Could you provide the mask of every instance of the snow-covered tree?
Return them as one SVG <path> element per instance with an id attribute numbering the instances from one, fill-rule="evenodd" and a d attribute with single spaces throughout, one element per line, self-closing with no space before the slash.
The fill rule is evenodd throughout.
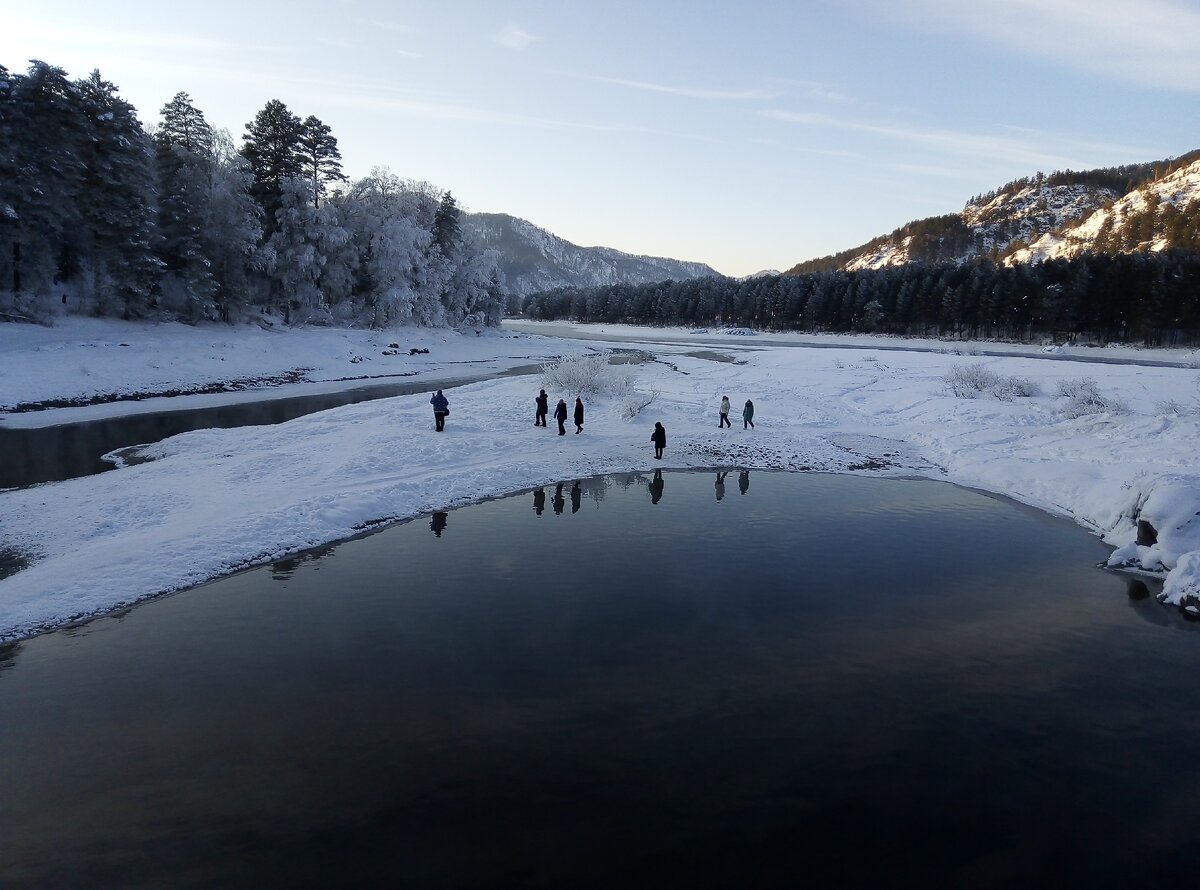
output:
<path id="1" fill-rule="evenodd" d="M 155 186 L 150 143 L 132 105 L 117 95 L 116 86 L 102 78 L 98 70 L 77 85 L 87 128 L 83 154 L 86 172 L 79 202 L 83 225 L 81 250 L 97 312 L 141 316 L 150 308 L 161 263 L 153 252 L 155 217 Z"/>
<path id="2" fill-rule="evenodd" d="M 328 258 L 350 239 L 350 233 L 338 224 L 336 210 L 330 206 L 318 208 L 312 203 L 312 193 L 307 180 L 300 176 L 283 180 L 280 207 L 276 214 L 275 230 L 267 243 L 270 258 L 268 272 L 271 282 L 272 303 L 282 308 L 287 321 L 329 320 L 330 305 L 322 285 Z"/>
<path id="3" fill-rule="evenodd" d="M 289 178 L 303 176 L 304 162 L 301 152 L 302 121 L 279 100 L 270 100 L 266 105 L 246 127 L 246 138 L 241 152 L 249 162 L 254 179 L 252 193 L 264 211 L 264 221 L 268 235 L 273 232 L 277 212 L 281 209 L 284 183 Z"/>

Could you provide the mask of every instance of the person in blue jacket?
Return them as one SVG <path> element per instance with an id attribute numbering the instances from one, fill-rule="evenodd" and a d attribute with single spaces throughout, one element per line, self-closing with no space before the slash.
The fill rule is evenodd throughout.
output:
<path id="1" fill-rule="evenodd" d="M 445 419 L 449 412 L 449 404 L 448 400 L 444 395 L 440 388 L 430 400 L 434 412 L 436 428 L 438 432 L 444 431 Z"/>

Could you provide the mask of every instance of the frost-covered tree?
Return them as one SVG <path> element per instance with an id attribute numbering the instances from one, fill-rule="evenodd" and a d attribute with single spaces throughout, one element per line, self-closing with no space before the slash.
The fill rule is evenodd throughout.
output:
<path id="1" fill-rule="evenodd" d="M 5 207 L 7 252 L 11 267 L 13 290 L 49 294 L 59 276 L 77 270 L 74 242 L 80 221 L 78 200 L 83 187 L 85 171 L 83 156 L 85 129 L 78 91 L 60 68 L 35 60 L 25 76 L 8 76 L 4 117 L 8 136 L 6 150 L 13 175 L 0 178 L 0 206 Z"/>
<path id="2" fill-rule="evenodd" d="M 287 179 L 304 175 L 304 162 L 301 150 L 302 121 L 279 100 L 270 100 L 247 126 L 242 153 L 249 162 L 254 179 L 252 193 L 265 213 L 263 217 L 268 237 L 274 230 L 276 215 L 282 206 L 283 184 Z"/>
<path id="3" fill-rule="evenodd" d="M 203 244 L 211 263 L 211 270 L 218 287 L 215 297 L 219 314 L 223 321 L 231 321 L 234 308 L 251 301 L 254 284 L 263 269 L 264 258 L 259 254 L 259 244 L 262 238 L 261 210 L 251 193 L 253 175 L 248 162 L 242 155 L 234 151 L 232 141 L 226 130 L 214 133 L 213 163 Z"/>
<path id="4" fill-rule="evenodd" d="M 155 219 L 155 186 L 150 143 L 132 105 L 119 96 L 115 86 L 101 77 L 98 70 L 77 85 L 87 129 L 83 154 L 85 174 L 79 205 L 83 225 L 80 241 L 81 263 L 88 278 L 97 312 L 141 316 L 150 308 L 160 266 L 153 250 Z"/>
<path id="5" fill-rule="evenodd" d="M 166 274 L 163 292 L 169 304 L 193 317 L 210 317 L 218 312 L 216 298 L 219 287 L 212 270 L 213 259 L 208 248 L 214 168 L 213 145 L 214 135 L 202 112 L 194 107 L 186 93 L 178 93 L 162 110 L 162 122 L 154 136 L 156 163 L 159 187 L 159 247 Z"/>
<path id="6" fill-rule="evenodd" d="M 283 181 L 280 207 L 276 214 L 275 230 L 266 244 L 269 260 L 268 273 L 271 283 L 272 304 L 283 309 L 285 320 L 301 322 L 327 320 L 331 317 L 329 300 L 322 286 L 329 258 L 349 240 L 351 234 L 338 223 L 336 210 L 330 206 L 318 208 L 312 203 L 312 194 L 307 180 L 301 177 L 291 177 Z"/>
<path id="7" fill-rule="evenodd" d="M 442 196 L 433 222 L 432 231 L 434 243 L 438 246 L 445 258 L 453 260 L 457 254 L 462 237 L 461 222 L 461 212 L 451 192 L 447 191 Z"/>

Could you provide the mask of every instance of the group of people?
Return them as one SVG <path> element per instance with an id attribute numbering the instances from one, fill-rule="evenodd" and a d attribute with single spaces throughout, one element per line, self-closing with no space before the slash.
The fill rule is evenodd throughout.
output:
<path id="1" fill-rule="evenodd" d="M 449 413 L 449 401 L 440 388 L 430 399 L 434 414 L 436 432 L 444 431 L 446 417 Z M 535 426 L 546 427 L 549 410 L 549 396 L 542 388 L 535 398 Z M 655 459 L 662 459 L 666 444 L 666 431 L 661 422 L 657 422 L 650 437 L 655 449 Z M 565 399 L 560 398 L 554 412 L 560 436 L 566 434 L 565 424 L 568 418 L 568 410 Z M 722 396 L 719 408 L 719 428 L 731 427 L 729 416 L 731 406 L 729 396 Z M 582 433 L 584 422 L 584 407 L 581 397 L 576 397 L 573 414 L 576 435 Z M 744 429 L 753 428 L 754 405 L 752 401 L 747 398 L 742 412 Z"/>
<path id="2" fill-rule="evenodd" d="M 534 426 L 547 427 L 548 404 L 549 398 L 545 390 L 541 389 L 535 400 L 536 408 Z M 565 425 L 568 415 L 567 406 L 565 400 L 560 398 L 553 414 L 558 426 L 558 435 L 566 435 Z M 582 432 L 584 420 L 584 408 L 581 397 L 577 397 L 574 404 L 573 419 L 576 428 L 574 433 L 578 434 Z"/>
<path id="3" fill-rule="evenodd" d="M 728 395 L 722 397 L 719 408 L 719 428 L 732 427 L 731 423 L 729 419 L 729 415 L 731 408 L 731 404 Z M 754 407 L 752 401 L 747 399 L 742 412 L 744 429 L 754 428 L 753 418 L 754 414 Z"/>

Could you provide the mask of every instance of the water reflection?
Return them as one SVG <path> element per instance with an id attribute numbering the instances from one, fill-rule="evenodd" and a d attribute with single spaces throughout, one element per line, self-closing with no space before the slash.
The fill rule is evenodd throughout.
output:
<path id="1" fill-rule="evenodd" d="M 716 500 L 719 502 L 723 500 L 725 493 L 725 479 L 729 471 L 717 471 L 715 483 L 714 482 Z"/>
<path id="2" fill-rule="evenodd" d="M 456 510 L 456 534 L 432 543 L 445 513 L 342 544 L 318 572 L 296 570 L 328 547 L 143 606 L 77 635 L 51 634 L 27 641 L 13 671 L 14 649 L 0 650 L 0 886 L 336 886 L 377 883 L 401 865 L 412 887 L 792 887 L 799 872 L 814 886 L 1191 886 L 1199 799 L 1185 765 L 1199 756 L 1200 708 L 1191 668 L 1197 638 L 1164 632 L 1141 619 L 1161 606 L 1123 578 L 1093 569 L 1107 548 L 1079 529 L 970 492 L 929 483 L 773 474 L 755 495 L 713 505 L 713 472 L 673 474 L 673 502 L 644 510 L 663 499 L 664 471 L 597 480 L 566 480 L 540 488 L 544 500 L 611 499 L 580 522 L 529 521 L 527 493 Z M 569 554 L 569 585 L 531 584 L 528 553 Z M 836 538 L 795 532 L 819 511 Z M 271 596 L 275 574 L 296 574 L 285 596 Z"/>
<path id="3" fill-rule="evenodd" d="M 572 486 L 571 495 L 572 508 L 571 509 L 572 514 L 576 513 L 580 510 L 582 495 L 582 488 L 580 480 L 576 480 Z"/>
<path id="4" fill-rule="evenodd" d="M 742 495 L 747 494 L 749 487 L 749 470 L 744 469 L 739 473 L 738 482 L 739 490 Z"/>
<path id="5" fill-rule="evenodd" d="M 659 503 L 663 496 L 665 484 L 662 471 L 656 468 L 652 479 L 648 486 L 651 497 L 651 503 L 655 505 Z"/>
<path id="6" fill-rule="evenodd" d="M 565 501 L 563 493 L 563 489 L 564 483 L 559 482 L 556 487 L 552 503 L 555 515 L 562 515 L 565 505 Z"/>
<path id="7" fill-rule="evenodd" d="M 270 568 L 272 580 L 285 581 L 291 579 L 299 568 L 307 562 L 316 562 L 334 553 L 339 545 L 335 542 L 310 549 L 286 558 L 272 562 Z"/>
<path id="8" fill-rule="evenodd" d="M 538 488 L 533 491 L 533 508 L 536 515 L 541 516 L 545 509 L 545 503 L 546 497 L 544 488 Z"/>
<path id="9" fill-rule="evenodd" d="M 431 516 L 430 528 L 435 537 L 441 537 L 442 532 L 446 529 L 448 521 L 448 512 L 436 512 Z"/>

